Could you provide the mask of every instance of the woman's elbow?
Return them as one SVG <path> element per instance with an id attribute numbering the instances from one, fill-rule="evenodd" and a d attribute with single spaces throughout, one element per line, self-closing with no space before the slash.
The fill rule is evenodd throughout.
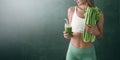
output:
<path id="1" fill-rule="evenodd" d="M 95 37 L 98 37 L 96 38 L 102 40 L 103 38 L 103 34 L 101 33 Z"/>

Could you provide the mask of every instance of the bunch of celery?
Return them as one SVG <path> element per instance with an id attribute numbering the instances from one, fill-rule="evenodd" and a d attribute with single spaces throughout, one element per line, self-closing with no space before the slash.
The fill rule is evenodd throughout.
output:
<path id="1" fill-rule="evenodd" d="M 85 19 L 85 24 L 92 26 L 95 26 L 97 21 L 99 21 L 100 17 L 100 11 L 98 7 L 87 7 L 85 11 L 85 15 L 84 13 Z M 86 42 L 94 42 L 95 40 L 95 35 L 91 34 L 84 29 L 83 36 L 83 41 Z"/>

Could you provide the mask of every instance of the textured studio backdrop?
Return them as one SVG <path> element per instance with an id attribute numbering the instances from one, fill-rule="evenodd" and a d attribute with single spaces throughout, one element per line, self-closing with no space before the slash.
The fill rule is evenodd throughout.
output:
<path id="1" fill-rule="evenodd" d="M 65 60 L 65 58 L 69 42 L 68 40 L 64 39 L 63 35 L 64 27 L 64 18 L 68 17 L 67 16 L 67 9 L 71 6 L 73 6 L 77 4 L 72 0 L 0 0 L 0 60 Z M 105 19 L 104 28 L 104 38 L 101 40 L 96 40 L 95 42 L 95 46 L 98 59 L 99 60 L 119 60 L 119 53 L 118 53 L 120 49 L 119 48 L 120 42 L 119 33 L 120 27 L 119 29 L 120 21 L 120 8 L 118 0 L 95 0 L 95 4 L 104 12 Z"/>

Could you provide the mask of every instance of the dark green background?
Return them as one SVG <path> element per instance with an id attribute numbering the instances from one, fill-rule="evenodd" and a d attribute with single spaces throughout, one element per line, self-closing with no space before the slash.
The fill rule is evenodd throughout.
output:
<path id="1" fill-rule="evenodd" d="M 65 58 L 69 42 L 69 40 L 64 39 L 63 35 L 64 27 L 64 21 L 63 19 L 67 17 L 67 9 L 71 6 L 76 5 L 76 3 L 72 0 L 0 0 L 0 60 L 65 60 Z M 105 21 L 104 22 L 104 38 L 101 40 L 96 40 L 95 45 L 97 55 L 97 59 L 100 60 L 119 60 L 119 55 L 120 55 L 119 51 L 120 51 L 119 47 L 120 43 L 119 32 L 120 18 L 119 20 L 120 14 L 120 8 L 118 0 L 95 0 L 95 4 L 104 12 Z"/>

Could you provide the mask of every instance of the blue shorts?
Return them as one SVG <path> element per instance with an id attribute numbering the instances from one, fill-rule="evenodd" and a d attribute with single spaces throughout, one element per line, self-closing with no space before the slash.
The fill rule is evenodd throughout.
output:
<path id="1" fill-rule="evenodd" d="M 91 47 L 87 48 L 80 48 L 74 47 L 70 42 L 69 46 L 66 57 L 66 60 L 96 60 L 96 56 L 95 49 L 93 45 Z"/>

